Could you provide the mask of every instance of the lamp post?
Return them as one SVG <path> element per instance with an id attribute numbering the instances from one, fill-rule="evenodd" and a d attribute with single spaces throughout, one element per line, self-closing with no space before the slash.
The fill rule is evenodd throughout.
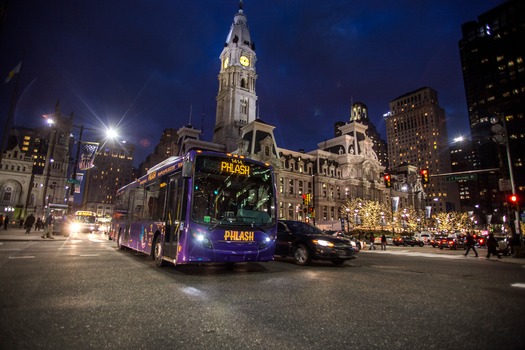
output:
<path id="1" fill-rule="evenodd" d="M 75 161 L 73 167 L 73 169 L 71 175 L 73 181 L 71 181 L 70 196 L 71 204 L 73 204 L 74 195 L 75 191 L 75 185 L 76 179 L 77 165 L 79 160 L 80 152 L 81 148 L 82 138 L 84 127 L 82 124 L 81 126 L 79 126 L 80 130 L 79 132 L 79 136 L 76 154 Z"/>
<path id="2" fill-rule="evenodd" d="M 510 189 L 512 194 L 516 193 L 511 155 L 510 151 L 508 135 L 506 123 L 505 116 L 501 117 L 492 117 L 490 120 L 492 124 L 491 131 L 495 134 L 494 139 L 497 143 L 505 146 L 507 159 L 508 173 L 509 171 Z M 521 231 L 519 221 L 519 207 L 514 212 L 514 220 L 515 230 L 517 238 L 521 241 Z M 501 125 L 499 122 L 501 119 Z"/>

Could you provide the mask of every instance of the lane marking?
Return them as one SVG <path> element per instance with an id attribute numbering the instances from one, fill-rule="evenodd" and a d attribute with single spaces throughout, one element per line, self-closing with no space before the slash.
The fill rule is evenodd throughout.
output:
<path id="1" fill-rule="evenodd" d="M 23 249 L 20 248 L 4 248 L 0 249 L 0 251 L 19 251 Z"/>
<path id="2" fill-rule="evenodd" d="M 100 255 L 98 254 L 81 254 L 78 256 L 83 257 L 96 257 Z"/>
<path id="3" fill-rule="evenodd" d="M 10 256 L 9 259 L 33 259 L 36 257 L 34 256 L 16 256 L 14 257 Z"/>
<path id="4" fill-rule="evenodd" d="M 387 251 L 379 251 L 371 250 L 373 251 L 369 251 L 366 253 L 386 254 L 397 255 L 410 256 L 414 256 L 430 258 L 434 258 L 455 259 L 468 259 L 463 255 L 456 255 L 442 254 L 428 253 L 416 252 L 405 250 Z"/>
<path id="5" fill-rule="evenodd" d="M 525 288 L 525 283 L 515 283 L 510 285 L 513 287 L 522 288 Z"/>

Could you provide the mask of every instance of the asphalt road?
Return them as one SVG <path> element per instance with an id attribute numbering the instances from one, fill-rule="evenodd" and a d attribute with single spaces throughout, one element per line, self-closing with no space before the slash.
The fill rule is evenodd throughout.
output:
<path id="1" fill-rule="evenodd" d="M 441 251 L 427 247 L 390 248 L 386 251 L 362 251 L 358 258 L 342 266 L 319 262 L 307 267 L 297 266 L 287 259 L 261 264 L 239 264 L 231 268 L 220 265 L 158 268 L 147 258 L 129 251 L 117 251 L 114 243 L 96 235 L 84 235 L 62 241 L 0 242 L 0 349 L 331 349 L 525 349 L 525 260 L 512 263 L 473 257 L 465 258 L 458 252 Z"/>

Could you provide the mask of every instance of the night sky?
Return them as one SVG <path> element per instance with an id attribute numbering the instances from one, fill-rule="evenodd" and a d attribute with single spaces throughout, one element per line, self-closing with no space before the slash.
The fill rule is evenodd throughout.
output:
<path id="1" fill-rule="evenodd" d="M 215 118 L 216 97 L 218 90 L 219 57 L 239 4 L 239 0 L 103 0 L 8 0 L 7 18 L 0 30 L 0 112 L 3 132 L 15 81 L 3 82 L 9 71 L 23 60 L 14 119 L 14 125 L 30 127 L 43 125 L 42 115 L 52 113 L 58 100 L 63 114 L 75 114 L 74 124 L 94 128 L 104 125 L 118 126 L 121 138 L 136 144 L 136 164 L 141 163 L 159 141 L 163 129 L 180 127 L 189 123 L 204 130 L 204 140 L 211 141 Z M 346 0 L 244 0 L 244 9 L 257 55 L 257 90 L 260 119 L 275 126 L 276 145 L 287 149 L 312 151 L 320 142 L 333 137 L 333 124 L 338 121 L 349 121 L 351 101 L 368 104 L 370 118 L 386 139 L 383 116 L 389 109 L 389 102 L 399 96 L 424 86 L 434 88 L 439 94 L 439 104 L 446 110 L 449 139 L 469 133 L 467 112 L 458 46 L 462 25 L 505 1 L 499 0 L 397 0 L 350 1 Z M 84 140 L 93 140 L 98 136 L 94 132 L 85 134 Z"/>

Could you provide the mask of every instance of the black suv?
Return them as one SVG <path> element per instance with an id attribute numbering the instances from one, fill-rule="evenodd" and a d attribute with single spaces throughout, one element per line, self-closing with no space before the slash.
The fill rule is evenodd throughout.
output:
<path id="1" fill-rule="evenodd" d="M 300 221 L 283 220 L 279 220 L 275 252 L 275 256 L 288 257 L 293 257 L 296 264 L 301 265 L 307 265 L 313 260 L 328 260 L 337 265 L 341 265 L 347 260 L 356 258 L 358 250 L 352 243 L 350 239 L 330 235 L 325 233 L 316 227 Z"/>

